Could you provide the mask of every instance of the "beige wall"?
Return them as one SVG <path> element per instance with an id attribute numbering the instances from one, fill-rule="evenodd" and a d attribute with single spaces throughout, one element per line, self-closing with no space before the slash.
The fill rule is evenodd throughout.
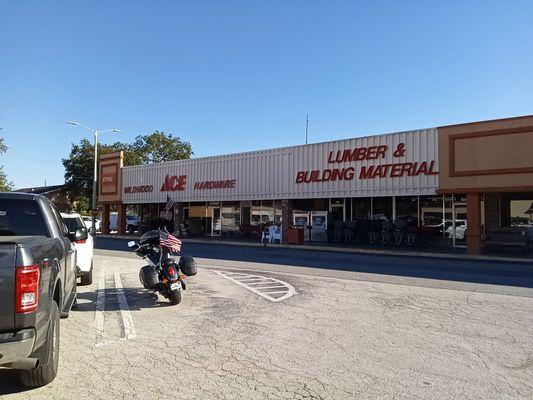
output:
<path id="1" fill-rule="evenodd" d="M 438 128 L 439 158 L 440 169 L 439 180 L 439 192 L 472 192 L 533 190 L 533 116 L 515 118 L 448 126 Z"/>

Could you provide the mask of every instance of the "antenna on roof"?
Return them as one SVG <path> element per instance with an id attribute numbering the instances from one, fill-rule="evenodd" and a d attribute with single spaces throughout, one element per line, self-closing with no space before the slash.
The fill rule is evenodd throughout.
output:
<path id="1" fill-rule="evenodd" d="M 309 116 L 307 113 L 306 117 L 306 121 L 305 138 L 305 144 L 308 144 L 308 132 L 309 120 Z"/>

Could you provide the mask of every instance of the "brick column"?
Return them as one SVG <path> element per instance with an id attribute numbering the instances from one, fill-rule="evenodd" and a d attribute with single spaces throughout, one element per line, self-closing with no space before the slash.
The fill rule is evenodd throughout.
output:
<path id="1" fill-rule="evenodd" d="M 484 208 L 485 220 L 485 230 L 490 231 L 496 228 L 500 228 L 500 204 L 499 193 L 486 193 L 485 196 Z"/>
<path id="2" fill-rule="evenodd" d="M 102 206 L 101 224 L 100 228 L 102 234 L 109 234 L 110 230 L 109 229 L 110 203 L 104 203 L 100 205 Z"/>
<path id="3" fill-rule="evenodd" d="M 466 233 L 467 251 L 469 255 L 476 255 L 481 254 L 482 245 L 481 240 L 481 195 L 478 193 L 467 193 L 467 229 Z"/>
<path id="4" fill-rule="evenodd" d="M 292 205 L 290 200 L 282 200 L 282 243 L 287 243 L 287 237 L 288 229 L 292 227 L 293 218 Z"/>
<path id="5" fill-rule="evenodd" d="M 117 230 L 119 235 L 124 235 L 126 232 L 126 205 L 122 203 L 118 205 Z"/>

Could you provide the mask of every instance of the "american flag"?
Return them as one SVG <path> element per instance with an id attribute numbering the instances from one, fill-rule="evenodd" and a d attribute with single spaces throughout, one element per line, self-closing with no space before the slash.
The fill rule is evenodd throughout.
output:
<path id="1" fill-rule="evenodd" d="M 174 206 L 175 202 L 171 199 L 169 195 L 167 193 L 167 198 L 165 210 L 166 210 L 166 219 L 170 220 L 172 216 L 172 210 Z"/>
<path id="2" fill-rule="evenodd" d="M 160 244 L 161 246 L 169 248 L 171 252 L 179 252 L 181 249 L 182 242 L 177 238 L 169 233 L 161 230 L 160 235 Z"/>

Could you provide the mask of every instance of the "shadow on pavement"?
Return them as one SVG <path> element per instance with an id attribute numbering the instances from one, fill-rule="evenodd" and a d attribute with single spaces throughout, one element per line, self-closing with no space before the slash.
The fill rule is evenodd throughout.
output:
<path id="1" fill-rule="evenodd" d="M 123 290 L 127 300 L 129 310 L 137 310 L 151 308 L 155 308 L 171 306 L 169 301 L 161 296 L 157 296 L 151 291 L 138 288 L 125 288 Z M 95 290 L 91 292 L 77 292 L 78 303 L 74 310 L 76 312 L 94 312 L 96 308 L 97 294 Z M 119 303 L 116 289 L 112 288 L 107 288 L 103 290 L 105 298 L 105 311 L 120 311 L 121 309 Z"/>
<path id="2" fill-rule="evenodd" d="M 309 250 L 253 247 L 213 244 L 186 243 L 183 247 L 183 252 L 194 257 L 214 260 L 215 265 L 217 260 L 272 264 L 298 267 L 319 268 L 324 270 L 324 275 L 327 276 L 327 270 L 336 270 L 419 278 L 486 284 L 533 288 L 533 263 L 526 263 L 461 259 L 429 258 L 425 257 L 344 253 Z M 103 238 L 97 238 L 95 249 L 127 251 L 127 240 Z"/>

